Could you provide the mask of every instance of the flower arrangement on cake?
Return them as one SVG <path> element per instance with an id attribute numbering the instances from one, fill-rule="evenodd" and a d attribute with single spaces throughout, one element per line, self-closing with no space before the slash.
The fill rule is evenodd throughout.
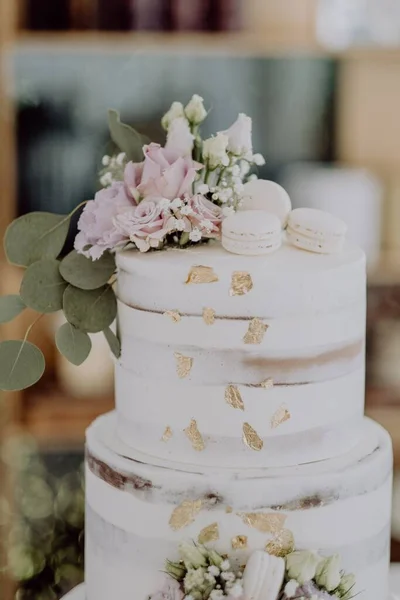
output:
<path id="1" fill-rule="evenodd" d="M 195 94 L 187 105 L 175 101 L 161 120 L 166 133 L 166 142 L 164 146 L 150 142 L 128 125 L 121 122 L 119 115 L 114 109 L 109 111 L 110 136 L 118 149 L 114 156 L 105 156 L 100 174 L 101 189 L 93 199 L 82 203 L 68 216 L 36 211 L 19 217 L 8 227 L 4 242 L 6 255 L 10 263 L 26 268 L 19 293 L 0 298 L 0 324 L 12 320 L 28 307 L 36 311 L 39 319 L 45 314 L 62 310 L 66 321 L 56 333 L 56 344 L 60 352 L 75 365 L 83 364 L 91 350 L 90 333 L 103 332 L 115 357 L 120 355 L 120 342 L 110 327 L 116 318 L 117 304 L 113 288 L 116 267 L 115 252 L 130 248 L 143 252 L 171 247 L 189 247 L 220 236 L 222 220 L 237 209 L 243 196 L 243 182 L 247 179 L 253 166 L 265 164 L 261 154 L 252 154 L 252 120 L 242 113 L 230 128 L 207 139 L 202 140 L 200 128 L 207 115 L 202 98 Z M 43 353 L 27 339 L 36 321 L 27 330 L 25 339 L 0 342 L 0 390 L 19 390 L 31 386 L 41 378 L 45 367 Z M 83 206 L 73 251 L 65 255 L 64 250 L 72 215 Z"/>
<path id="2" fill-rule="evenodd" d="M 274 556 L 262 551 L 253 552 L 245 566 L 235 566 L 236 561 L 200 544 L 184 542 L 179 546 L 180 561 L 176 562 L 167 561 L 166 568 L 167 576 L 164 587 L 151 596 L 149 600 L 237 600 L 325 600 L 334 599 L 349 600 L 354 597 L 355 578 L 353 574 L 346 574 L 340 569 L 340 555 L 324 557 L 308 550 L 294 551 L 283 557 Z"/>

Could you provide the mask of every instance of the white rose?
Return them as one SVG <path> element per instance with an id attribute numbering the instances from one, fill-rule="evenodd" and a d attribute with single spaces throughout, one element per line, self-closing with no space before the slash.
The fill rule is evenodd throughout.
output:
<path id="1" fill-rule="evenodd" d="M 229 158 L 227 153 L 227 149 L 229 141 L 229 139 L 226 135 L 222 133 L 218 133 L 216 136 L 209 138 L 203 142 L 203 157 L 208 161 L 210 169 L 214 169 L 221 166 L 225 166 L 229 165 Z"/>
<path id="2" fill-rule="evenodd" d="M 341 582 L 341 574 L 340 569 L 341 563 L 340 556 L 337 554 L 323 560 L 317 567 L 315 579 L 318 585 L 325 588 L 328 591 L 332 591 L 336 589 Z"/>
<path id="3" fill-rule="evenodd" d="M 235 123 L 227 130 L 223 132 L 228 138 L 228 151 L 234 154 L 235 156 L 251 160 L 252 156 L 252 119 L 243 113 L 240 113 Z"/>
<path id="4" fill-rule="evenodd" d="M 205 557 L 201 551 L 197 547 L 194 543 L 186 542 L 182 542 L 179 547 L 179 552 L 181 557 L 185 564 L 186 568 L 193 568 L 195 569 L 202 566 L 206 566 L 207 562 Z"/>
<path id="5" fill-rule="evenodd" d="M 290 554 L 286 558 L 286 564 L 287 574 L 290 579 L 296 579 L 300 585 L 312 580 L 315 576 L 318 565 L 324 560 L 322 558 L 313 552 L 304 550 L 305 551 L 296 551 Z"/>
<path id="6" fill-rule="evenodd" d="M 185 113 L 184 108 L 182 103 L 178 102 L 173 102 L 170 108 L 166 114 L 162 118 L 161 123 L 163 128 L 168 131 L 170 126 L 172 122 L 178 118 L 185 118 Z"/>
<path id="7" fill-rule="evenodd" d="M 191 97 L 191 99 L 184 109 L 184 113 L 186 117 L 192 125 L 198 125 L 204 121 L 207 116 L 207 112 L 204 106 L 203 98 L 196 94 Z"/>
<path id="8" fill-rule="evenodd" d="M 178 117 L 170 123 L 167 136 L 167 141 L 165 147 L 168 150 L 175 152 L 178 156 L 183 157 L 191 156 L 194 143 L 194 137 L 191 132 L 188 121 L 183 117 Z"/>

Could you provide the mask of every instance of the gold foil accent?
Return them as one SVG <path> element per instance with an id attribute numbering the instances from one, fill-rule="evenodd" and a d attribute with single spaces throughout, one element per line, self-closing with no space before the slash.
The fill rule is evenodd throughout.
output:
<path id="1" fill-rule="evenodd" d="M 234 271 L 232 275 L 230 294 L 232 296 L 239 296 L 244 295 L 250 292 L 253 288 L 253 284 L 251 276 L 248 272 L 238 271 Z"/>
<path id="2" fill-rule="evenodd" d="M 173 353 L 176 360 L 176 367 L 177 373 L 179 378 L 186 378 L 190 373 L 191 369 L 193 365 L 193 358 L 185 356 L 179 353 Z"/>
<path id="3" fill-rule="evenodd" d="M 181 316 L 179 312 L 177 311 L 168 310 L 163 313 L 164 315 L 172 320 L 172 322 L 177 323 L 181 321 Z"/>
<path id="4" fill-rule="evenodd" d="M 172 430 L 170 426 L 167 426 L 161 439 L 164 442 L 166 442 L 170 440 L 173 434 Z"/>
<path id="5" fill-rule="evenodd" d="M 188 275 L 186 282 L 188 284 L 205 284 L 209 283 L 218 282 L 219 280 L 212 267 L 199 265 L 192 267 Z"/>
<path id="6" fill-rule="evenodd" d="M 279 513 L 238 513 L 238 516 L 243 519 L 244 524 L 256 529 L 261 532 L 276 534 L 282 530 L 287 517 L 283 514 Z"/>
<path id="7" fill-rule="evenodd" d="M 239 390 L 237 387 L 238 386 L 230 385 L 225 389 L 225 400 L 232 408 L 237 409 L 244 411 L 245 407 Z"/>
<path id="8" fill-rule="evenodd" d="M 193 523 L 200 511 L 202 507 L 202 499 L 193 501 L 185 500 L 178 506 L 174 509 L 170 518 L 169 523 L 170 527 L 175 531 L 182 529 Z"/>
<path id="9" fill-rule="evenodd" d="M 270 554 L 275 556 L 284 558 L 285 556 L 294 551 L 295 546 L 295 542 L 293 534 L 289 529 L 283 529 L 273 537 L 266 545 L 265 550 Z"/>
<path id="10" fill-rule="evenodd" d="M 274 386 L 274 382 L 272 378 L 268 378 L 264 380 L 259 384 L 260 386 L 261 387 L 265 389 L 272 389 Z"/>
<path id="11" fill-rule="evenodd" d="M 251 449 L 257 451 L 262 450 L 263 446 L 263 441 L 249 423 L 243 423 L 243 440 L 246 445 Z"/>
<path id="12" fill-rule="evenodd" d="M 261 344 L 263 340 L 265 334 L 269 326 L 265 324 L 258 318 L 253 318 L 249 324 L 248 330 L 245 335 L 243 339 L 245 344 Z"/>
<path id="13" fill-rule="evenodd" d="M 208 325 L 213 325 L 215 321 L 215 310 L 211 308 L 204 308 L 203 311 L 203 318 L 204 322 Z"/>
<path id="14" fill-rule="evenodd" d="M 272 428 L 276 428 L 286 421 L 290 419 L 291 415 L 289 411 L 283 406 L 280 406 L 274 414 L 271 419 L 271 426 Z"/>
<path id="15" fill-rule="evenodd" d="M 232 538 L 231 543 L 232 549 L 238 550 L 242 550 L 247 548 L 248 539 L 247 536 L 243 535 L 239 535 Z"/>
<path id="16" fill-rule="evenodd" d="M 231 514 L 233 512 L 233 508 L 230 506 L 226 506 L 225 511 L 227 514 Z"/>
<path id="17" fill-rule="evenodd" d="M 202 529 L 198 537 L 198 542 L 201 544 L 206 544 L 212 542 L 219 541 L 219 530 L 218 523 L 216 522 Z"/>
<path id="18" fill-rule="evenodd" d="M 189 440 L 191 441 L 193 449 L 197 451 L 203 451 L 205 448 L 204 440 L 198 428 L 196 420 L 192 419 L 189 426 L 184 431 Z"/>

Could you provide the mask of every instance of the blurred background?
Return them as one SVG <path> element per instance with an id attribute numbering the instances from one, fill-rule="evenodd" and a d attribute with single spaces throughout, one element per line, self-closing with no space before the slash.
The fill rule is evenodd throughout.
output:
<path id="1" fill-rule="evenodd" d="M 108 146 L 106 108 L 120 109 L 124 121 L 132 123 L 155 141 L 162 141 L 159 119 L 173 100 L 188 101 L 193 93 L 201 94 L 211 109 L 205 134 L 228 127 L 240 110 L 254 117 L 254 148 L 267 158 L 260 176 L 278 181 L 288 189 L 295 206 L 310 206 L 329 210 L 348 221 L 350 236 L 366 250 L 370 272 L 369 283 L 367 413 L 389 429 L 394 443 L 396 470 L 400 463 L 400 2 L 389 0 L 0 0 L 0 236 L 12 218 L 34 209 L 66 213 L 83 200 L 94 196 L 97 169 Z M 112 366 L 102 337 L 93 336 L 94 353 L 82 367 L 73 367 L 59 356 L 51 340 L 58 321 L 56 316 L 37 327 L 31 339 L 43 349 L 47 363 L 46 377 L 33 389 L 19 394 L 4 394 L 0 399 L 0 556 L 1 600 L 55 600 L 83 578 L 83 499 L 82 466 L 84 430 L 95 417 L 113 407 Z M 20 272 L 6 265 L 1 254 L 0 292 L 13 293 L 19 288 Z M 394 494 L 392 560 L 400 558 L 400 492 Z M 1 336 L 22 337 L 32 315 L 26 314 L 1 330 Z"/>

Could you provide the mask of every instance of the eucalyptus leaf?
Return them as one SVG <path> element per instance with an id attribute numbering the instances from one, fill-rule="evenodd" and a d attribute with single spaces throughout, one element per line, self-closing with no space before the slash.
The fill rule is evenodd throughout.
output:
<path id="1" fill-rule="evenodd" d="M 109 280 L 115 270 L 115 256 L 108 252 L 104 253 L 99 259 L 94 261 L 73 250 L 60 262 L 60 272 L 64 280 L 78 288 L 85 290 L 92 290 L 104 286 Z"/>
<path id="2" fill-rule="evenodd" d="M 23 302 L 29 307 L 41 313 L 48 313 L 60 310 L 63 306 L 63 295 L 66 288 L 67 284 L 60 275 L 59 266 L 59 261 L 50 259 L 45 259 L 36 262 L 29 266 L 24 275 L 21 286 L 20 292 Z"/>
<path id="3" fill-rule="evenodd" d="M 110 109 L 108 112 L 111 138 L 121 151 L 125 153 L 128 159 L 134 162 L 139 162 L 143 160 L 143 146 L 147 140 L 138 133 L 135 129 L 128 125 L 121 122 L 120 115 L 117 110 Z"/>
<path id="4" fill-rule="evenodd" d="M 118 358 L 119 358 L 121 354 L 121 347 L 120 342 L 118 338 L 110 328 L 106 328 L 103 332 L 108 343 L 111 351 L 117 359 Z"/>
<path id="5" fill-rule="evenodd" d="M 68 361 L 77 366 L 81 365 L 89 355 L 91 350 L 92 344 L 91 340 L 88 334 L 78 329 L 69 323 L 67 322 L 62 325 L 57 331 L 55 337 L 56 345 L 59 351 Z"/>
<path id="6" fill-rule="evenodd" d="M 109 285 L 104 286 L 95 290 L 82 290 L 69 284 L 64 293 L 63 305 L 64 313 L 68 321 L 77 328 L 88 333 L 94 333 L 102 331 L 109 327 L 116 317 L 117 309 L 117 303 L 115 295 L 112 289 Z"/>
<path id="7" fill-rule="evenodd" d="M 25 389 L 33 385 L 42 377 L 45 367 L 45 359 L 40 349 L 30 342 L 23 340 L 8 340 L 0 343 L 0 389 L 6 391 L 15 391 Z"/>
<path id="8" fill-rule="evenodd" d="M 4 323 L 8 322 L 12 320 L 22 312 L 26 307 L 26 306 L 19 295 L 10 295 L 6 296 L 0 297 L 0 323 Z"/>
<path id="9" fill-rule="evenodd" d="M 39 260 L 45 258 L 57 258 L 63 247 L 68 233 L 70 222 L 70 215 L 61 215 L 43 212 L 33 212 L 22 216 L 13 221 L 6 230 L 4 241 L 5 252 L 10 263 L 26 267 Z"/>

